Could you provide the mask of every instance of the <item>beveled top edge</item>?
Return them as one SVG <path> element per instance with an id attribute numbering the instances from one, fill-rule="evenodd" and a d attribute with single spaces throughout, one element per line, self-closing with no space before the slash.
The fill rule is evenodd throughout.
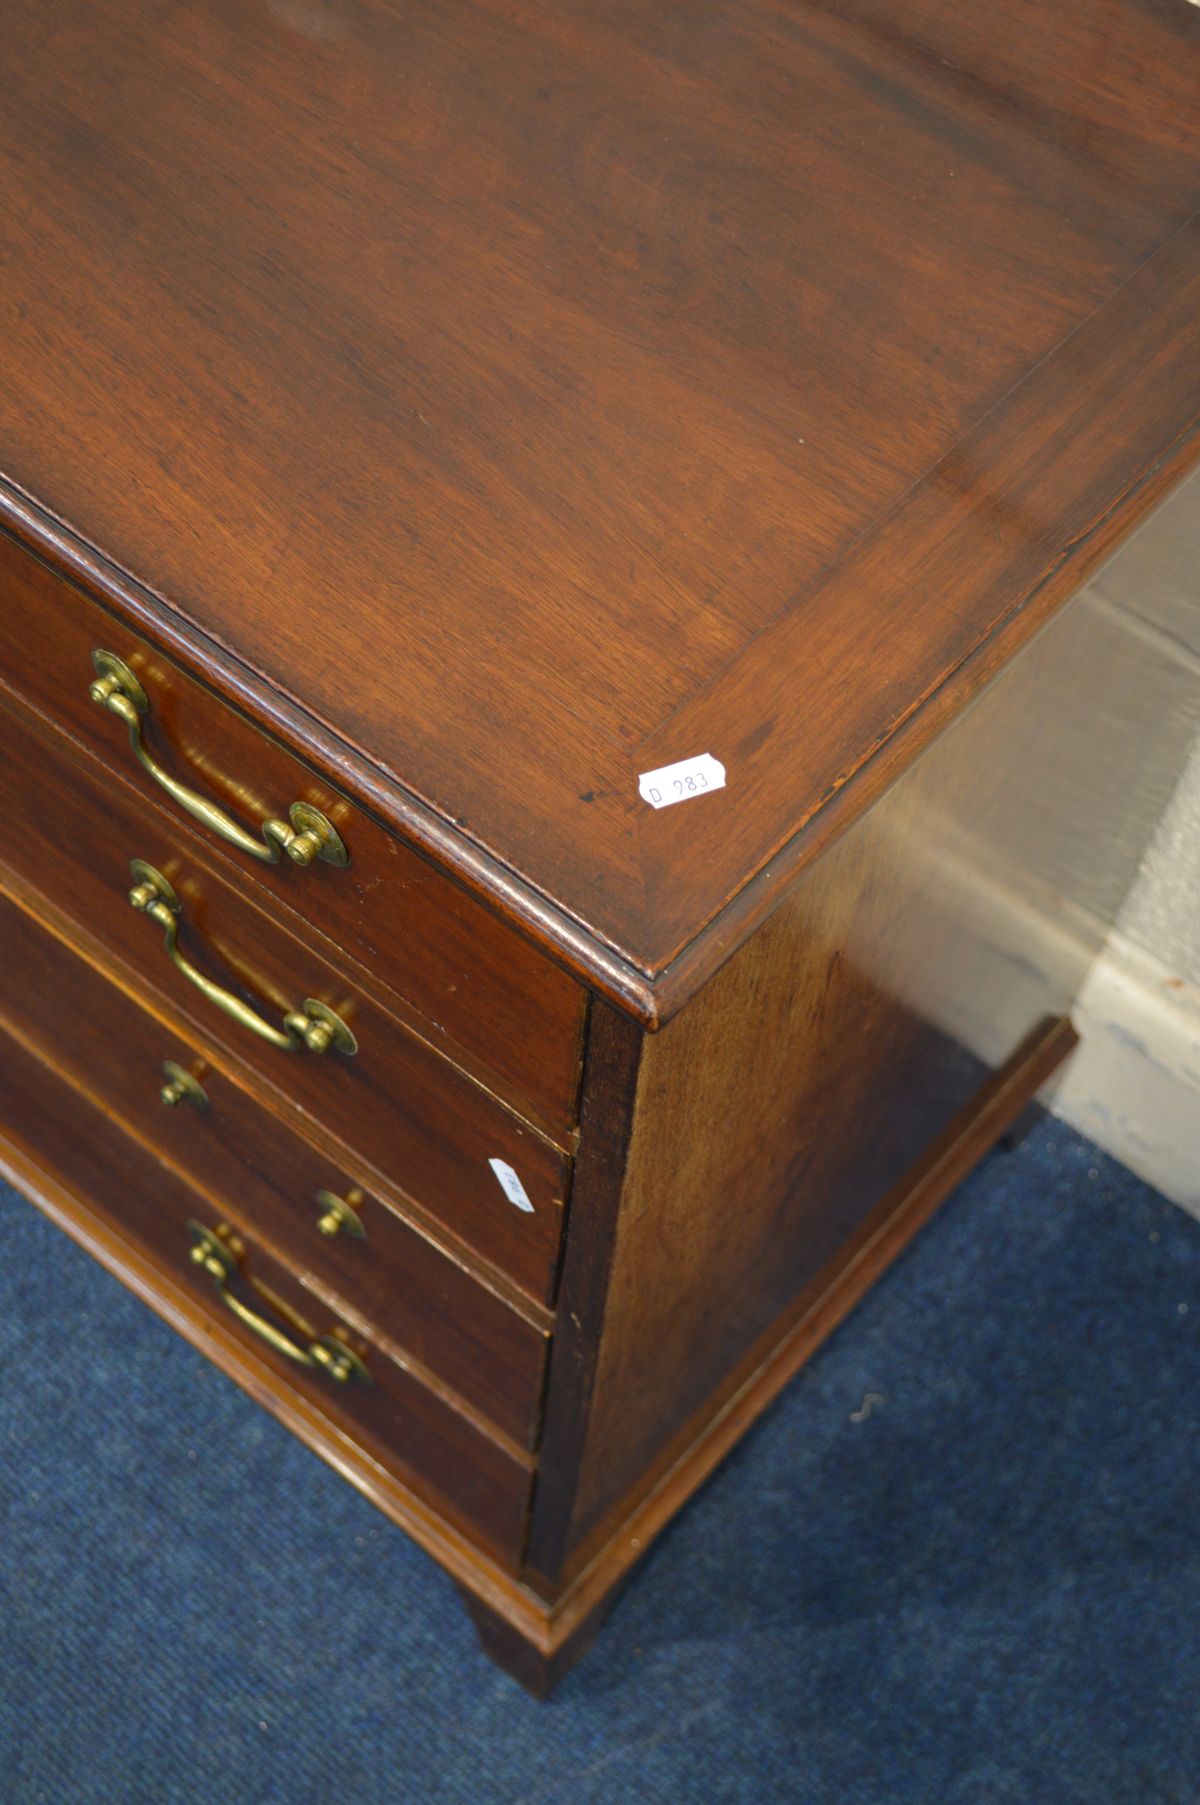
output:
<path id="1" fill-rule="evenodd" d="M 1022 616 L 1006 622 L 923 710 L 907 719 L 870 761 L 738 891 L 672 962 L 654 976 L 644 972 L 400 785 L 223 646 L 199 629 L 0 473 L 0 528 L 11 532 L 31 553 L 156 638 L 196 678 L 209 684 L 217 677 L 239 709 L 301 757 L 315 762 L 360 805 L 403 836 L 564 967 L 653 1033 L 668 1024 L 766 919 L 791 883 L 867 810 L 922 752 L 947 718 L 965 706 L 1187 474 L 1200 465 L 1200 423 L 1167 451 L 1043 585 Z M 1017 621 L 1023 626 L 1018 644 L 1010 644 Z"/>
<path id="2" fill-rule="evenodd" d="M 260 727 L 280 740 L 291 753 L 318 766 L 325 776 L 389 828 L 407 838 L 428 857 L 569 970 L 652 1030 L 661 1026 L 657 983 L 550 901 L 486 849 L 441 816 L 213 636 L 187 619 L 163 597 L 111 560 L 77 531 L 0 471 L 0 526 L 37 558 L 153 638 L 196 679 L 217 690 Z"/>
<path id="3" fill-rule="evenodd" d="M 870 745 L 859 739 L 854 761 L 824 785 L 806 761 L 812 748 L 785 742 L 795 724 L 782 718 L 776 739 L 745 749 L 739 777 L 747 789 L 791 768 L 805 780 L 804 814 L 774 803 L 774 842 L 765 815 L 744 847 L 726 834 L 718 802 L 686 825 L 687 808 L 655 813 L 652 841 L 624 803 L 609 824 L 609 837 L 623 832 L 642 889 L 605 929 L 530 882 L 488 845 L 420 799 L 393 773 L 138 577 L 123 568 L 19 485 L 0 473 L 0 525 L 59 572 L 159 641 L 193 676 L 208 684 L 485 902 L 562 965 L 651 1030 L 675 1015 L 769 913 L 800 872 L 845 830 L 1076 590 L 1200 455 L 1200 213 L 1170 238 L 905 498 L 814 585 L 844 599 L 903 586 L 917 573 L 950 594 L 960 582 L 972 585 L 972 631 L 958 634 L 951 607 L 944 642 L 929 641 L 922 680 Z M 725 747 L 706 722 L 738 723 L 741 694 L 749 685 L 762 715 L 767 690 L 789 666 L 776 640 L 804 631 L 804 615 L 792 609 L 748 647 L 738 664 L 669 723 L 673 734 L 688 713 L 699 725 L 695 741 Z M 685 920 L 670 889 L 677 835 L 686 830 L 693 859 L 708 848 L 725 872 Z M 667 762 L 666 741 L 652 736 L 629 755 L 645 768 Z"/>
<path id="4" fill-rule="evenodd" d="M 901 16 L 878 0 L 826 7 L 775 0 L 468 0 L 351 0 L 315 35 L 289 6 L 102 0 L 74 9 L 10 0 L 0 130 L 0 256 L 6 330 L 0 345 L 0 524 L 107 605 L 567 969 L 651 1027 L 682 1005 L 830 844 L 1038 630 L 1188 459 L 1200 401 L 1200 12 L 1178 0 L 1094 0 L 1048 11 L 1029 0 L 976 9 L 938 0 Z M 688 807 L 653 809 L 642 797 L 645 774 L 708 754 L 728 775 Z"/>

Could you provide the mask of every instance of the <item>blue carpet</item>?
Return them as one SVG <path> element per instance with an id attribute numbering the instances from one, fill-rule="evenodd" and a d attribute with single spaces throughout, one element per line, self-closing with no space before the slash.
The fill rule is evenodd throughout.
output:
<path id="1" fill-rule="evenodd" d="M 0 1192 L 5 1257 L 0 1272 L 0 1797 L 17 1803 L 250 1805 L 564 1805 L 800 1802 L 804 1805 L 1192 1805 L 1200 1799 L 1200 1456 L 1200 1228 L 1061 1125 L 1043 1119 L 1016 1147 L 992 1155 L 658 1545 L 587 1660 L 542 1707 L 485 1664 L 447 1580 L 369 1507 L 13 1194 Z"/>

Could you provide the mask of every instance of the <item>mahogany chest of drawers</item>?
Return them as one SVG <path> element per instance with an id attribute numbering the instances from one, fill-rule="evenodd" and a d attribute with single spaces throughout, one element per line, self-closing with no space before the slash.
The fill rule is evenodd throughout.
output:
<path id="1" fill-rule="evenodd" d="M 1120 675 L 1104 665 L 1087 584 L 1194 465 L 1200 380 L 1200 12 L 1180 0 L 1039 6 L 683 4 L 188 0 L 10 0 L 0 110 L 0 734 L 5 818 L 0 847 L 0 1167 L 16 1184 L 421 1543 L 458 1582 L 489 1652 L 540 1691 L 577 1652 L 655 1534 L 1070 1049 L 1078 954 L 1022 971 L 996 955 L 995 899 L 1037 900 L 1043 851 L 1071 820 Z M 1098 841 L 1114 902 L 1137 850 Z M 995 1029 L 986 1049 L 963 1030 L 964 1006 Z"/>

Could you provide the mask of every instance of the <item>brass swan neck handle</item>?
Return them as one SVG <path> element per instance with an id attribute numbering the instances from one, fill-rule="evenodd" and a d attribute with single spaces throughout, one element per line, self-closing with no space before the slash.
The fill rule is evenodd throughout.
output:
<path id="1" fill-rule="evenodd" d="M 287 1359 L 322 1372 L 333 1381 L 343 1384 L 351 1380 L 370 1385 L 373 1380 L 363 1360 L 335 1333 L 313 1337 L 309 1332 L 296 1340 L 240 1299 L 230 1287 L 240 1271 L 240 1247 L 224 1224 L 215 1231 L 194 1220 L 187 1225 L 192 1238 L 191 1261 L 212 1278 L 221 1301 L 250 1331 Z M 272 1298 L 278 1309 L 283 1310 L 282 1300 Z M 253 1278 L 244 1281 L 255 1289 Z"/>
<path id="2" fill-rule="evenodd" d="M 242 826 L 221 807 L 176 779 L 157 761 L 145 743 L 143 723 L 151 708 L 143 686 L 130 667 L 114 654 L 98 647 L 91 655 L 96 675 L 89 688 L 90 698 L 126 724 L 133 753 L 145 771 L 185 812 L 227 842 L 258 861 L 276 864 L 283 852 L 296 865 L 306 867 L 317 859 L 341 868 L 349 864 L 349 854 L 339 834 L 322 812 L 304 802 L 294 802 L 289 809 L 290 822 L 277 818 L 265 818 L 258 837 Z"/>
<path id="3" fill-rule="evenodd" d="M 357 1041 L 348 1026 L 330 1007 L 315 999 L 306 999 L 301 1008 L 288 1011 L 280 1027 L 275 1027 L 233 992 L 211 980 L 187 959 L 178 946 L 181 905 L 169 881 L 145 861 L 134 859 L 130 867 L 135 883 L 128 896 L 132 906 L 162 927 L 167 954 L 182 975 L 228 1017 L 280 1050 L 292 1052 L 302 1049 L 321 1054 L 332 1048 L 349 1056 L 357 1052 Z"/>

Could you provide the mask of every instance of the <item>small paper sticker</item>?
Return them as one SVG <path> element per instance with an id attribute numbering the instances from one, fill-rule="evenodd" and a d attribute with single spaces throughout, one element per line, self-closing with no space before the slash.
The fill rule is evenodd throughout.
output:
<path id="1" fill-rule="evenodd" d="M 726 779 L 725 767 L 708 752 L 641 775 L 639 779 L 639 794 L 655 809 L 665 808 L 724 787 Z"/>
<path id="2" fill-rule="evenodd" d="M 518 1208 L 528 1213 L 533 1213 L 534 1207 L 515 1170 L 504 1160 L 497 1158 L 490 1158 L 488 1162 L 508 1200 Z"/>

